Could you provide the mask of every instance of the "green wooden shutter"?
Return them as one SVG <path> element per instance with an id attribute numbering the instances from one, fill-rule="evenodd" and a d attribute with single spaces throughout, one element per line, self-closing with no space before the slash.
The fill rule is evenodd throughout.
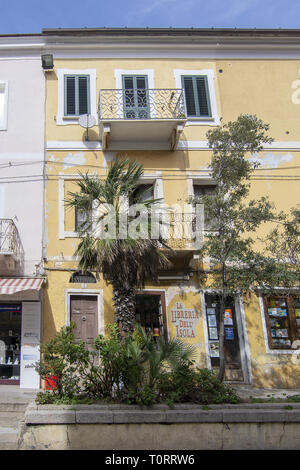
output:
<path id="1" fill-rule="evenodd" d="M 84 114 L 88 114 L 89 112 L 89 77 L 87 76 L 81 76 L 79 77 L 78 78 L 78 113 L 79 115 Z"/>
<path id="2" fill-rule="evenodd" d="M 75 77 L 70 76 L 66 76 L 65 79 L 65 115 L 75 115 L 76 113 L 76 104 L 75 85 Z"/>
<path id="3" fill-rule="evenodd" d="M 82 75 L 65 75 L 64 86 L 64 112 L 65 116 L 78 116 L 82 114 L 86 114 L 90 113 L 90 85 L 89 76 Z"/>
<path id="4" fill-rule="evenodd" d="M 189 117 L 211 117 L 211 111 L 209 98 L 207 76 L 183 76 L 182 80 L 185 96 L 187 115 Z"/>

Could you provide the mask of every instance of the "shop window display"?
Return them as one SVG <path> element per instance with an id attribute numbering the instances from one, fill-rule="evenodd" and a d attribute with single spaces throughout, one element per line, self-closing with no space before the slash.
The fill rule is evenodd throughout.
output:
<path id="1" fill-rule="evenodd" d="M 0 304 L 0 383 L 15 382 L 20 380 L 20 354 L 21 332 L 21 304 Z"/>

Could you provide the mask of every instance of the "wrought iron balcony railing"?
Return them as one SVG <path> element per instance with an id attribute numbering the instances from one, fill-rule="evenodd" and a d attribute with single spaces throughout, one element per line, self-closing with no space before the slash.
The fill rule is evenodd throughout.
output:
<path id="1" fill-rule="evenodd" d="M 12 219 L 0 219 L 0 255 L 10 255 L 14 256 L 16 260 L 22 262 L 24 255 L 24 251 L 19 234 L 17 227 Z"/>
<path id="2" fill-rule="evenodd" d="M 171 120 L 186 119 L 183 93 L 183 89 L 144 89 L 101 89 L 99 95 L 99 119 L 103 121 L 108 120 Z"/>

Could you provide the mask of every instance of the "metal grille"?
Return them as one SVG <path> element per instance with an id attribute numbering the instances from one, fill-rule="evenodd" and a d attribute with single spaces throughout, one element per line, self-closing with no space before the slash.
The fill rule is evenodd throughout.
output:
<path id="1" fill-rule="evenodd" d="M 153 120 L 186 119 L 183 93 L 183 89 L 101 89 L 99 95 L 99 120 L 129 120 L 129 119 L 144 120 L 148 119 Z"/>
<path id="2" fill-rule="evenodd" d="M 19 234 L 18 230 L 14 223 L 12 219 L 0 219 L 0 254 L 9 254 L 13 255 L 20 261 L 22 261 L 24 257 L 24 251 Z"/>

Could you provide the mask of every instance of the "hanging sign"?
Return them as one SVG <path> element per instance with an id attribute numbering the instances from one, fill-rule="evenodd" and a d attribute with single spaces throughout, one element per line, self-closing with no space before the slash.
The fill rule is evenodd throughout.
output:
<path id="1" fill-rule="evenodd" d="M 176 337 L 181 338 L 196 338 L 196 327 L 199 321 L 199 313 L 194 309 L 189 309 L 185 308 L 184 304 L 180 302 L 176 302 L 176 309 L 171 309 L 171 322 L 174 324 Z"/>

